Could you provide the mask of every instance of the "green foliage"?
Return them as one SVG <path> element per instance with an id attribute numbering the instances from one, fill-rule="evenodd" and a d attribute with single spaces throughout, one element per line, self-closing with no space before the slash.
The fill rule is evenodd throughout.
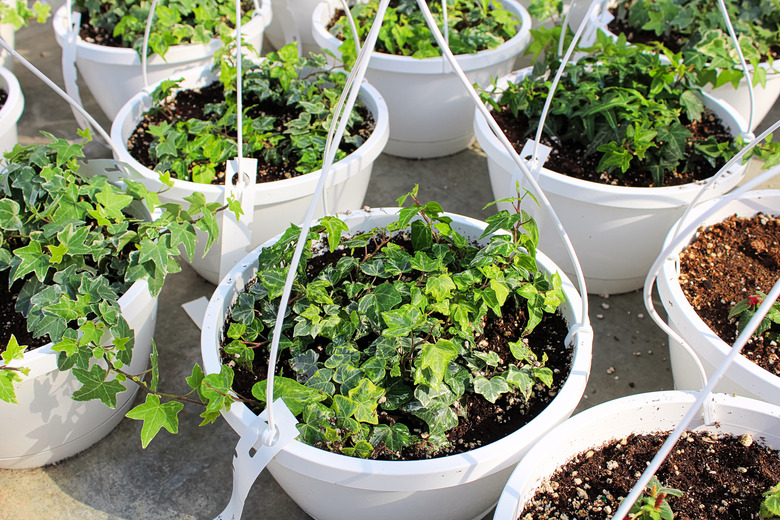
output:
<path id="1" fill-rule="evenodd" d="M 662 185 L 666 176 L 688 171 L 703 162 L 713 166 L 723 163 L 737 152 L 735 141 L 719 142 L 712 137 L 705 139 L 693 136 L 684 125 L 687 121 L 700 121 L 705 110 L 698 96 L 699 88 L 695 85 L 692 67 L 681 62 L 681 56 L 659 48 L 627 44 L 623 36 L 616 43 L 600 32 L 597 42 L 587 50 L 588 55 L 573 63 L 568 63 L 554 96 L 544 129 L 544 135 L 560 142 L 563 148 L 587 143 L 585 155 L 599 157 L 598 170 L 620 179 L 629 170 L 648 176 L 656 187 Z M 490 91 L 483 92 L 482 97 L 495 110 L 507 109 L 515 117 L 522 115 L 528 118 L 529 124 L 526 135 L 533 139 L 551 84 L 551 79 L 561 64 L 555 52 L 546 52 L 544 66 L 539 62 L 532 73 L 516 84 L 511 84 L 496 96 Z"/>
<path id="2" fill-rule="evenodd" d="M 0 2 L 0 23 L 12 25 L 15 30 L 18 30 L 33 20 L 42 23 L 46 21 L 50 14 L 51 6 L 40 2 L 39 0 L 35 0 L 32 6 L 28 6 L 26 1 L 18 0 L 11 5 L 5 2 Z"/>
<path id="3" fill-rule="evenodd" d="M 274 167 L 292 167 L 300 174 L 309 173 L 321 168 L 327 133 L 333 119 L 333 111 L 346 79 L 346 75 L 325 70 L 324 56 L 298 57 L 295 44 L 289 44 L 278 51 L 269 53 L 261 63 L 244 62 L 243 66 L 244 156 L 257 158 L 259 164 Z M 175 178 L 210 184 L 226 161 L 236 156 L 237 108 L 235 86 L 236 62 L 229 52 L 221 52 L 220 75 L 225 101 L 207 106 L 203 119 L 176 120 L 171 118 L 149 127 L 148 131 L 154 138 L 150 148 L 150 155 L 158 171 L 169 171 Z M 337 154 L 336 161 L 346 156 L 347 151 L 359 147 L 365 140 L 354 130 L 363 120 L 360 111 L 354 110 L 350 117 L 342 148 Z M 164 114 L 163 104 L 178 82 L 166 81 L 152 93 L 154 104 L 149 113 L 154 115 Z M 281 115 L 277 116 L 269 106 L 275 106 Z"/>
<path id="4" fill-rule="evenodd" d="M 158 294 L 167 275 L 180 269 L 176 261 L 179 251 L 171 237 L 194 236 L 206 213 L 212 218 L 217 204 L 194 204 L 190 210 L 167 204 L 151 222 L 148 211 L 155 209 L 156 196 L 138 183 L 125 178 L 125 188 L 113 186 L 105 176 L 88 177 L 79 171 L 83 143 L 72 144 L 47 134 L 51 142 L 45 145 L 17 146 L 7 154 L 0 182 L 0 275 L 6 276 L 18 293 L 16 309 L 26 320 L 28 330 L 35 337 L 45 337 L 53 342 L 53 350 L 60 352 L 59 368 L 71 370 L 81 385 L 72 395 L 75 400 L 99 399 L 109 407 L 116 407 L 116 395 L 124 390 L 127 376 L 121 369 L 131 361 L 134 335 L 121 313 L 118 298 L 137 280 L 146 280 L 153 295 Z M 13 385 L 26 370 L 20 363 L 24 349 L 13 336 L 4 349 L 0 366 L 0 399 L 15 403 Z"/>
<path id="5" fill-rule="evenodd" d="M 761 518 L 775 519 L 780 517 L 780 483 L 778 483 L 763 494 L 764 498 L 760 506 L 760 514 Z"/>
<path id="6" fill-rule="evenodd" d="M 663 487 L 654 475 L 647 485 L 645 492 L 630 510 L 628 519 L 633 520 L 673 520 L 674 514 L 671 508 L 666 500 L 668 496 L 678 497 L 684 495 L 681 491 L 676 489 Z"/>
<path id="7" fill-rule="evenodd" d="M 525 212 L 502 212 L 489 219 L 483 247 L 472 245 L 454 229 L 438 203 L 419 204 L 415 190 L 411 194 L 413 205 L 401 209 L 397 222 L 355 236 L 341 236 L 346 227 L 330 216 L 313 228 L 293 288 L 279 352 L 285 368 L 275 380 L 274 395 L 282 397 L 298 418 L 302 441 L 348 455 L 364 457 L 381 454 L 397 458 L 405 447 L 421 444 L 433 453 L 448 446 L 446 435 L 467 412 L 465 395 L 475 393 L 494 403 L 501 396 L 529 397 L 538 388 L 552 384 L 552 371 L 526 347 L 523 338 L 540 322 L 542 314 L 555 312 L 563 297 L 559 275 L 545 276 L 536 267 L 535 252 L 538 239 L 534 222 Z M 278 243 L 261 251 L 256 282 L 240 295 L 229 316 L 225 353 L 234 360 L 222 367 L 263 367 L 286 270 L 294 250 L 297 228 L 291 228 Z M 526 328 L 508 359 L 502 359 L 484 342 L 476 343 L 475 336 L 482 333 L 486 320 L 507 310 L 513 308 Z M 315 241 L 337 255 L 334 261 L 312 271 Z M 253 388 L 254 397 L 265 402 L 266 381 L 260 381 Z M 253 351 L 258 364 L 248 364 L 241 344 Z M 263 379 L 265 372 L 260 368 L 256 379 Z"/>
<path id="8" fill-rule="evenodd" d="M 728 317 L 730 319 L 737 318 L 737 327 L 738 333 L 741 333 L 755 314 L 758 308 L 767 296 L 763 292 L 757 291 L 757 294 L 748 297 L 735 304 L 730 311 Z M 770 341 L 777 341 L 780 337 L 780 306 L 780 302 L 776 301 L 770 308 L 768 313 L 764 317 L 757 328 L 754 332 L 753 337 L 764 337 Z"/>
<path id="9" fill-rule="evenodd" d="M 496 0 L 448 0 L 448 18 L 449 46 L 454 54 L 473 54 L 479 51 L 497 47 L 514 36 L 520 23 L 516 16 L 502 7 Z M 376 45 L 375 50 L 382 53 L 419 58 L 438 57 L 441 53 L 415 0 L 399 0 L 394 6 L 387 9 Z M 343 61 L 349 69 L 357 58 L 353 36 L 346 16 L 342 15 L 334 25 L 330 32 L 345 42 L 340 47 Z M 366 3 L 357 3 L 351 10 L 361 42 L 365 41 L 376 14 L 379 0 L 371 0 Z M 441 1 L 429 2 L 429 7 L 439 27 L 443 24 Z"/>
<path id="10" fill-rule="evenodd" d="M 232 37 L 232 33 L 235 26 L 235 3 L 231 0 L 170 0 L 157 4 L 149 38 L 149 53 L 156 53 L 163 57 L 170 46 L 191 43 L 207 44 L 214 38 L 219 38 L 226 44 Z M 123 47 L 135 49 L 140 55 L 142 51 L 144 33 L 152 0 L 74 0 L 74 9 L 84 14 L 83 22 L 87 22 L 94 27 L 107 32 L 120 41 Z M 242 24 L 250 20 L 250 15 L 243 15 Z"/>
<path id="11" fill-rule="evenodd" d="M 708 83 L 718 86 L 732 82 L 736 86 L 743 75 L 739 67 L 738 57 L 724 22 L 716 0 L 627 0 L 618 4 L 615 16 L 635 30 L 647 31 L 659 39 L 677 40 L 680 46 L 671 50 L 683 53 L 685 61 L 696 65 L 698 78 L 702 85 Z M 755 67 L 762 61 L 772 62 L 770 49 L 780 41 L 780 0 L 726 0 L 725 2 L 742 50 L 748 63 Z M 754 84 L 766 85 L 766 73 L 761 69 L 755 69 Z"/>

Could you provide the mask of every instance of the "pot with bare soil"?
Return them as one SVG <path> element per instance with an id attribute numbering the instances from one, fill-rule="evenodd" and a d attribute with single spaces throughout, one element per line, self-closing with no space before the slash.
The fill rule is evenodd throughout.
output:
<path id="1" fill-rule="evenodd" d="M 731 107 L 693 87 L 685 76 L 678 76 L 674 56 L 655 53 L 643 48 L 600 38 L 593 55 L 566 66 L 542 131 L 542 144 L 553 149 L 537 177 L 577 250 L 590 293 L 621 293 L 640 288 L 669 228 L 699 192 L 702 181 L 712 176 L 736 151 L 742 120 Z M 525 69 L 505 77 L 498 85 L 499 93 L 485 92 L 484 99 L 490 103 L 497 121 L 519 154 L 527 140 L 534 140 L 552 75 Z M 514 163 L 480 114 L 474 119 L 478 141 L 487 155 L 493 194 L 498 200 L 516 193 L 515 183 L 526 184 Z M 542 234 L 541 247 L 568 273 L 573 272 L 560 240 L 546 229 L 554 229 L 554 223 L 542 216 L 540 208 L 528 207 L 530 213 L 537 216 Z M 743 176 L 746 166 L 739 164 L 707 191 L 705 198 L 712 198 L 733 188 Z M 560 64 L 555 54 L 548 54 L 550 72 L 555 72 Z"/>
<path id="2" fill-rule="evenodd" d="M 346 76 L 323 69 L 323 57 L 299 58 L 294 45 L 289 45 L 277 52 L 270 53 L 260 62 L 244 69 L 243 85 L 245 122 L 243 154 L 258 160 L 254 199 L 253 213 L 250 248 L 254 248 L 304 217 L 320 177 L 329 121 Z M 120 157 L 149 182 L 160 186 L 160 172 L 171 172 L 171 186 L 161 194 L 161 200 L 183 203 L 194 192 L 202 193 L 208 202 L 226 203 L 225 173 L 227 161 L 237 154 L 236 137 L 235 63 L 231 63 L 232 77 L 224 84 L 218 81 L 219 75 L 206 67 L 186 75 L 179 89 L 173 92 L 173 82 L 162 82 L 153 90 L 139 93 L 123 107 L 112 126 L 112 140 L 121 151 Z M 385 146 L 389 132 L 387 108 L 381 95 L 368 84 L 364 83 L 341 146 L 326 183 L 323 200 L 319 201 L 315 216 L 361 207 L 371 175 L 373 163 Z M 204 240 L 199 240 L 192 265 L 201 276 L 215 284 L 230 267 L 222 266 L 221 241 L 203 257 Z"/>
<path id="3" fill-rule="evenodd" d="M 509 479 L 496 509 L 494 520 L 589 518 L 594 520 L 611 518 L 670 431 L 674 429 L 694 402 L 697 395 L 689 392 L 667 391 L 630 396 L 603 403 L 580 413 L 560 425 L 532 448 Z M 668 493 L 665 499 L 676 519 L 689 520 L 759 519 L 763 494 L 780 481 L 780 461 L 777 451 L 780 445 L 780 408 L 749 398 L 713 393 L 710 409 L 710 421 L 705 421 L 702 415 L 695 419 L 656 474 L 660 486 L 680 491 Z M 659 507 L 664 497 L 651 500 L 651 508 Z M 672 518 L 658 515 L 635 518 Z"/>
<path id="4" fill-rule="evenodd" d="M 300 267 L 291 302 L 274 390 L 298 417 L 300 435 L 273 459 L 267 468 L 289 495 L 309 514 L 320 519 L 397 518 L 476 519 L 492 508 L 511 469 L 532 443 L 571 413 L 582 395 L 590 365 L 590 339 L 575 333 L 571 344 L 565 337 L 582 318 L 578 293 L 545 256 L 536 252 L 534 223 L 502 213 L 485 223 L 443 212 L 437 203 L 419 205 L 415 194 L 413 207 L 371 209 L 353 212 L 339 221 L 332 217 L 322 220 Z M 253 251 L 218 287 L 209 305 L 202 334 L 202 349 L 206 374 L 235 373 L 233 390 L 258 402 L 234 402 L 222 415 L 242 435 L 264 406 L 267 339 L 281 288 L 280 275 L 298 235 L 293 230 Z"/>
<path id="5" fill-rule="evenodd" d="M 780 201 L 780 190 L 751 191 L 727 204 L 702 223 L 702 228 L 687 238 L 664 263 L 657 281 L 659 293 L 669 318 L 669 325 L 689 344 L 709 376 L 729 352 L 738 332 L 780 275 L 780 222 L 776 216 Z M 767 318 L 766 327 L 759 328 L 759 333 L 750 339 L 716 388 L 720 391 L 755 397 L 780 405 L 780 349 L 777 344 L 778 334 L 777 316 L 774 310 Z M 694 389 L 702 386 L 696 361 L 677 341 L 670 340 L 670 355 L 675 385 L 679 389 Z M 714 200 L 695 209 L 686 226 L 718 201 Z"/>

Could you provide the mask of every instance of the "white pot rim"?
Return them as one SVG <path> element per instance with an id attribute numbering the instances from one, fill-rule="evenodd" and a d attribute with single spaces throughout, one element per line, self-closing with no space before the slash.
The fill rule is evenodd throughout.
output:
<path id="1" fill-rule="evenodd" d="M 77 55 L 95 62 L 116 65 L 141 66 L 141 58 L 134 49 L 113 47 L 86 42 L 77 36 L 76 41 Z M 198 43 L 192 44 L 182 44 L 169 47 L 164 59 L 157 54 L 149 56 L 147 62 L 149 67 L 181 62 L 187 62 L 207 58 L 223 45 L 219 38 L 214 38 L 207 44 Z M 242 32 L 251 34 L 262 30 L 271 22 L 271 7 L 270 0 L 262 0 L 260 11 L 255 11 L 250 21 L 242 26 Z M 56 41 L 63 48 L 66 44 L 68 28 L 66 5 L 62 5 L 55 13 L 52 22 Z"/>
<path id="2" fill-rule="evenodd" d="M 332 165 L 328 183 L 338 182 L 338 177 L 351 170 L 350 165 L 358 165 L 369 160 L 374 160 L 384 148 L 389 136 L 389 112 L 383 97 L 375 88 L 366 82 L 362 82 L 359 97 L 367 107 L 366 101 L 371 100 L 376 106 L 376 110 L 370 110 L 375 122 L 375 128 L 367 140 L 355 151 Z M 126 120 L 130 119 L 133 109 L 138 105 L 151 105 L 151 93 L 160 82 L 144 89 L 129 100 L 122 108 L 114 119 L 111 129 L 111 139 L 119 148 L 122 153 L 117 159 L 127 164 L 147 180 L 162 187 L 158 173 L 143 166 L 130 154 L 122 134 L 122 128 Z M 292 196 L 300 196 L 301 193 L 313 191 L 322 173 L 322 169 L 287 179 L 255 184 L 256 205 L 259 201 L 279 199 L 281 193 L 288 193 Z M 209 201 L 224 198 L 225 185 L 204 184 L 172 178 L 173 185 L 172 189 L 188 194 L 195 192 L 203 193 Z M 211 69 L 210 65 L 185 73 L 174 75 L 175 79 L 184 76 L 185 80 L 206 77 Z M 374 150 L 374 155 L 368 158 L 364 157 L 361 151 Z"/>
<path id="3" fill-rule="evenodd" d="M 677 245 L 662 264 L 656 283 L 671 295 L 668 299 L 677 303 L 677 307 L 701 337 L 706 338 L 711 347 L 717 351 L 719 357 L 725 358 L 731 350 L 732 346 L 723 341 L 699 316 L 691 306 L 688 300 L 685 296 L 679 283 L 679 254 L 690 242 L 697 233 L 693 231 L 687 238 Z M 739 369 L 748 373 L 750 377 L 769 385 L 780 386 L 780 377 L 754 363 L 742 355 L 738 355 L 733 362 Z M 756 190 L 744 194 L 733 201 L 735 203 L 742 201 L 765 198 L 780 202 L 780 190 Z M 692 210 L 690 216 L 686 221 L 688 225 L 697 220 L 699 216 L 719 202 L 720 197 L 703 203 Z M 723 220 L 714 216 L 701 225 L 708 226 Z M 671 231 L 664 243 L 664 250 L 672 241 Z M 671 229 L 677 229 L 679 220 Z M 728 211 L 729 205 L 725 205 L 724 211 Z M 780 205 L 778 210 L 776 214 L 780 214 Z M 744 214 L 739 216 L 748 216 Z"/>
<path id="4" fill-rule="evenodd" d="M 655 187 L 631 187 L 603 184 L 571 177 L 542 167 L 538 181 L 543 190 L 555 193 L 580 193 L 583 199 L 615 207 L 636 208 L 673 207 L 689 204 L 707 181 L 703 180 L 677 186 Z M 509 158 L 507 152 L 493 133 L 483 115 L 476 110 L 474 126 L 480 144 L 489 156 Z M 701 97 L 706 107 L 711 108 L 717 106 L 723 109 L 727 118 L 722 118 L 725 126 L 731 130 L 734 135 L 747 125 L 735 109 L 720 99 L 703 91 Z M 746 164 L 741 162 L 734 165 L 715 185 L 730 183 L 731 187 L 737 184 L 745 170 Z M 497 81 L 498 88 L 509 82 L 516 82 L 532 72 L 532 67 L 527 67 L 504 76 Z M 743 135 L 747 142 L 754 138 L 753 133 Z"/>
<path id="5" fill-rule="evenodd" d="M 23 380 L 31 380 L 58 370 L 57 365 L 57 359 L 60 353 L 51 349 L 54 343 L 50 342 L 42 346 L 25 352 L 23 359 L 12 361 L 8 366 L 15 367 L 23 367 L 31 369 L 26 376 L 20 374 Z M 148 281 L 144 278 L 135 281 L 128 289 L 118 300 L 119 305 L 123 311 L 132 307 L 136 301 L 140 301 L 144 296 L 149 294 Z"/>
<path id="6" fill-rule="evenodd" d="M 506 460 L 507 456 L 522 439 L 538 438 L 548 429 L 552 418 L 559 422 L 574 410 L 570 403 L 579 402 L 587 383 L 591 360 L 591 342 L 578 335 L 576 341 L 570 374 L 551 403 L 529 423 L 504 438 L 465 453 L 427 460 L 407 461 L 382 461 L 359 459 L 322 450 L 297 441 L 290 442 L 277 456 L 280 463 L 297 468 L 314 478 L 333 479 L 345 486 L 366 489 L 386 490 L 390 481 L 393 489 L 410 491 L 435 488 L 469 482 L 509 466 L 516 461 Z M 217 287 L 210 301 L 203 324 L 201 345 L 205 374 L 218 373 L 221 365 L 218 352 L 220 335 L 224 324 L 223 305 L 229 307 L 237 296 L 233 288 L 250 280 L 243 275 L 244 270 L 255 272 L 258 251 L 277 240 L 277 236 L 257 248 L 234 267 Z M 250 424 L 257 418 L 244 403 L 235 403 L 223 415 L 234 429 Z M 581 321 L 581 301 L 576 289 L 564 274 L 558 271 L 561 275 L 569 309 L 576 321 Z M 471 218 L 447 213 L 456 223 L 483 229 L 487 224 Z M 376 211 L 393 216 L 400 208 L 374 208 L 352 212 L 355 218 L 362 218 Z M 536 260 L 545 272 L 557 268 L 548 257 L 538 251 Z M 488 466 L 476 470 L 475 461 L 479 461 Z M 317 459 L 316 467 L 308 462 Z"/>
<path id="7" fill-rule="evenodd" d="M 0 86 L 3 86 L 7 92 L 7 98 L 0 110 L 0 128 L 9 128 L 17 122 L 22 113 L 24 105 L 24 100 L 19 82 L 13 73 L 5 67 L 0 67 Z"/>
<path id="8" fill-rule="evenodd" d="M 473 54 L 461 54 L 455 56 L 462 69 L 466 72 L 487 67 L 504 61 L 519 54 L 526 47 L 530 40 L 530 30 L 532 22 L 529 14 L 523 6 L 514 0 L 499 0 L 505 7 L 519 18 L 520 22 L 517 32 L 513 37 L 494 49 L 483 50 Z M 451 71 L 444 57 L 436 57 L 419 59 L 408 56 L 399 56 L 373 51 L 369 65 L 372 69 L 392 72 L 422 74 L 440 74 L 444 71 Z M 330 50 L 339 57 L 338 48 L 342 42 L 328 32 L 321 20 L 330 18 L 331 13 L 341 5 L 333 0 L 327 0 L 318 4 L 312 15 L 312 30 L 315 41 L 322 47 Z"/>

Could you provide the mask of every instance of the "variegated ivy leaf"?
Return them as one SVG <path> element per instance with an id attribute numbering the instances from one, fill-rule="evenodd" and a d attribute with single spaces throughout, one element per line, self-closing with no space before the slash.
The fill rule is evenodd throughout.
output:
<path id="1" fill-rule="evenodd" d="M 500 376 L 496 376 L 489 379 L 481 376 L 474 379 L 474 388 L 475 392 L 480 394 L 493 404 L 503 394 L 509 392 L 510 390 L 507 380 Z"/>
<path id="2" fill-rule="evenodd" d="M 142 447 L 145 449 L 161 429 L 164 428 L 173 434 L 178 433 L 178 413 L 185 407 L 182 403 L 175 401 L 171 401 L 163 403 L 160 402 L 160 397 L 156 395 L 148 394 L 144 403 L 135 407 L 126 414 L 128 418 L 143 421 L 141 435 Z"/>
<path id="3" fill-rule="evenodd" d="M 403 449 L 411 444 L 411 436 L 408 427 L 402 423 L 396 423 L 392 425 L 379 424 L 372 430 L 372 434 L 368 442 L 374 446 L 378 446 L 382 442 L 390 451 L 399 452 Z"/>

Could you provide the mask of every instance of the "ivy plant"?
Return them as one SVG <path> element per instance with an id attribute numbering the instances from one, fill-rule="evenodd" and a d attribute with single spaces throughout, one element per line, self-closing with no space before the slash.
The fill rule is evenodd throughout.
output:
<path id="1" fill-rule="evenodd" d="M 280 367 L 273 390 L 298 417 L 301 441 L 348 456 L 398 458 L 406 447 L 420 447 L 432 456 L 448 446 L 447 432 L 469 413 L 466 396 L 473 395 L 494 403 L 502 396 L 525 399 L 553 382 L 553 371 L 528 347 L 526 336 L 543 320 L 545 313 L 554 313 L 564 298 L 559 274 L 544 275 L 536 265 L 537 226 L 525 211 L 501 212 L 487 220 L 488 225 L 481 237 L 487 242 L 480 248 L 456 231 L 437 202 L 419 203 L 416 189 L 398 200 L 400 205 L 410 198 L 412 204 L 399 210 L 397 221 L 385 227 L 350 235 L 344 222 L 335 217 L 324 217 L 310 232 L 294 285 L 280 343 Z M 293 225 L 275 244 L 260 251 L 256 281 L 248 286 L 230 311 L 223 346 L 225 363 L 220 374 L 210 374 L 211 394 L 204 419 L 211 421 L 225 404 L 236 371 L 255 371 L 258 382 L 251 390 L 255 406 L 262 408 L 266 399 L 265 371 L 271 334 L 291 257 L 300 231 Z M 522 324 L 523 332 L 511 340 L 511 359 L 500 359 L 485 341 L 475 341 L 489 320 L 513 311 Z"/>
<path id="2" fill-rule="evenodd" d="M 180 44 L 195 43 L 208 44 L 213 38 L 219 38 L 225 43 L 229 42 L 235 27 L 235 2 L 231 0 L 168 0 L 157 4 L 149 38 L 149 53 L 156 53 L 164 58 L 169 47 Z M 74 0 L 73 8 L 83 14 L 82 25 L 86 24 L 113 37 L 117 46 L 134 49 L 140 54 L 143 48 L 143 39 L 152 0 Z M 244 17 L 242 23 L 249 22 L 253 6 Z"/>
<path id="3" fill-rule="evenodd" d="M 763 494 L 764 499 L 762 501 L 760 507 L 760 518 L 775 519 L 780 518 L 780 482 L 772 487 Z"/>
<path id="4" fill-rule="evenodd" d="M 19 30 L 21 27 L 26 26 L 29 22 L 34 20 L 39 23 L 43 23 L 48 19 L 51 10 L 51 6 L 36 0 L 31 6 L 25 1 L 20 0 L 13 2 L 0 2 L 0 23 L 12 25 L 15 30 Z"/>
<path id="5" fill-rule="evenodd" d="M 755 314 L 758 308 L 767 297 L 763 292 L 757 291 L 757 293 L 746 298 L 734 304 L 728 315 L 729 319 L 737 318 L 737 327 L 738 333 L 741 333 Z M 775 301 L 754 332 L 753 337 L 764 337 L 770 341 L 777 341 L 780 337 L 780 302 Z"/>
<path id="6" fill-rule="evenodd" d="M 733 82 L 735 88 L 743 76 L 736 52 L 716 0 L 628 0 L 619 2 L 614 12 L 618 21 L 635 31 L 643 32 L 646 38 L 664 41 L 675 52 L 683 52 L 685 61 L 696 65 L 701 85 L 710 83 L 716 87 Z M 780 40 L 780 0 L 726 0 L 725 3 L 742 51 L 748 63 L 753 66 L 753 84 L 766 85 L 766 70 L 758 67 L 759 63 L 766 61 L 772 64 L 778 51 L 777 45 Z"/>
<path id="7" fill-rule="evenodd" d="M 650 178 L 654 187 L 663 185 L 665 176 L 687 171 L 699 163 L 709 163 L 713 169 L 724 163 L 737 152 L 736 141 L 694 136 L 685 123 L 701 121 L 708 112 L 698 95 L 700 90 L 695 84 L 692 66 L 682 62 L 681 56 L 662 48 L 628 44 L 623 35 L 616 42 L 600 32 L 597 41 L 584 57 L 573 63 L 569 62 L 554 95 L 543 133 L 563 148 L 588 143 L 584 155 L 599 157 L 597 171 L 619 179 L 630 169 Z M 546 52 L 544 60 L 538 61 L 530 75 L 498 92 L 496 88 L 483 91 L 482 98 L 495 111 L 507 110 L 514 119 L 521 115 L 529 120 L 526 136 L 533 139 L 551 86 L 551 79 L 560 67 L 560 58 L 553 52 Z"/>
<path id="8" fill-rule="evenodd" d="M 450 48 L 454 54 L 473 54 L 479 51 L 495 48 L 514 36 L 520 23 L 519 19 L 495 0 L 447 0 L 448 32 Z M 436 57 L 442 55 L 415 0 L 397 0 L 386 10 L 375 51 L 389 54 L 419 58 Z M 335 20 L 330 32 L 345 42 L 339 47 L 343 61 L 349 69 L 356 59 L 354 38 L 345 14 L 341 16 Z M 365 3 L 357 3 L 351 10 L 360 40 L 364 42 L 377 13 L 379 0 L 371 0 Z M 436 0 L 429 3 L 429 7 L 439 27 L 443 26 L 442 2 Z"/>
<path id="9" fill-rule="evenodd" d="M 269 53 L 259 64 L 245 60 L 243 67 L 243 156 L 258 158 L 258 168 L 282 168 L 294 175 L 310 173 L 321 167 L 327 134 L 333 119 L 333 111 L 346 79 L 345 74 L 326 69 L 325 56 L 312 54 L 307 58 L 298 57 L 296 43 L 291 43 L 276 52 Z M 237 131 L 236 63 L 232 52 L 224 51 L 218 54 L 219 80 L 224 101 L 206 105 L 203 118 L 194 117 L 184 120 L 169 112 L 167 102 L 175 99 L 174 90 L 181 84 L 176 81 L 165 81 L 152 93 L 153 107 L 146 113 L 156 119 L 146 131 L 154 137 L 148 152 L 156 170 L 169 172 L 175 178 L 209 184 L 224 170 L 225 162 L 237 155 L 236 135 Z M 357 129 L 365 125 L 369 117 L 363 108 L 352 112 L 336 161 L 344 157 L 363 143 L 364 139 Z"/>
<path id="10" fill-rule="evenodd" d="M 181 270 L 176 260 L 182 244 L 190 258 L 194 253 L 196 228 L 207 232 L 209 245 L 217 234 L 216 210 L 220 204 L 206 203 L 202 193 L 185 198 L 191 204 L 187 211 L 174 204 L 159 205 L 157 194 L 130 179 L 123 179 L 124 187 L 115 186 L 103 175 L 87 176 L 80 171 L 83 144 L 90 136 L 85 132 L 83 142 L 73 144 L 46 134 L 51 141 L 46 144 L 16 147 L 7 153 L 0 179 L 0 273 L 18 295 L 15 306 L 33 337 L 50 339 L 54 351 L 59 352 L 58 369 L 71 371 L 81 385 L 71 396 L 78 401 L 98 399 L 111 408 L 116 406 L 116 395 L 125 390 L 126 383 L 140 376 L 122 371 L 132 358 L 134 335 L 122 313 L 117 299 L 136 281 L 145 279 L 153 296 L 159 294 L 167 275 Z M 0 400 L 15 403 L 14 385 L 27 371 L 21 363 L 25 348 L 13 335 L 7 345 L 0 345 Z M 156 219 L 148 218 L 153 211 Z"/>

